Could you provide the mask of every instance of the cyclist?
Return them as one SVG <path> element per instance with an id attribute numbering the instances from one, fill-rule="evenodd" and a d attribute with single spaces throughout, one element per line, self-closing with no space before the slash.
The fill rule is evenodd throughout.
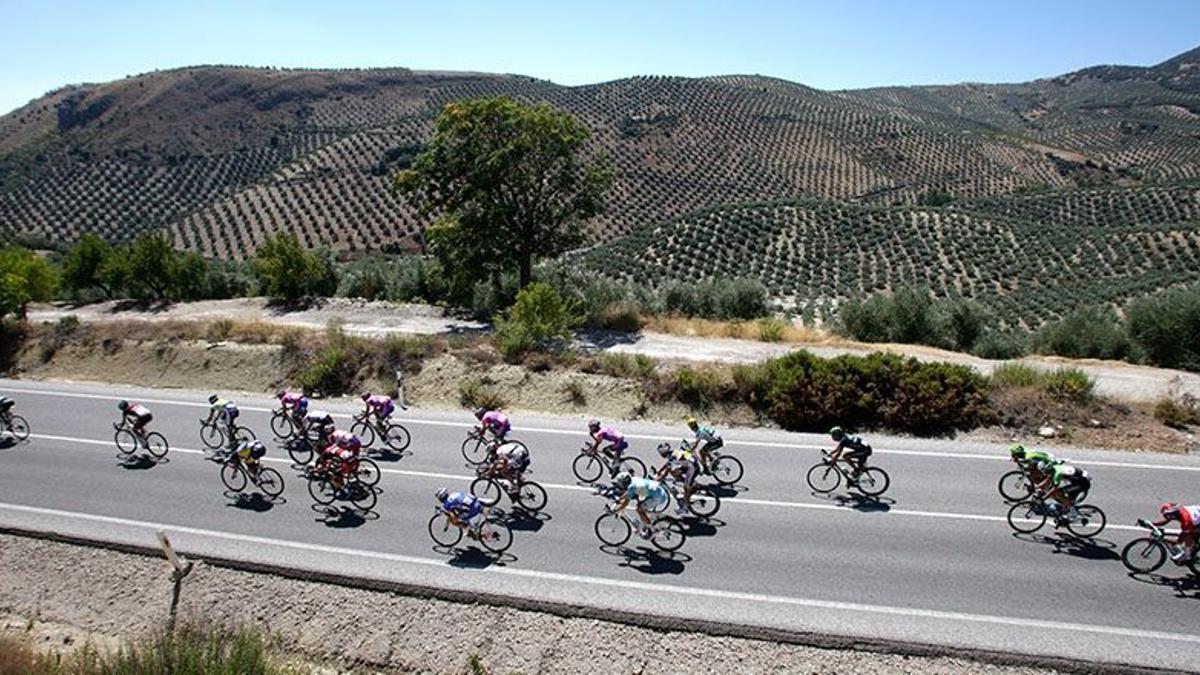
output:
<path id="1" fill-rule="evenodd" d="M 524 473 L 528 468 L 531 461 L 528 450 L 523 445 L 515 443 L 507 443 L 499 446 L 496 451 L 492 466 L 493 473 L 510 481 L 514 486 L 520 485 Z"/>
<path id="2" fill-rule="evenodd" d="M 1010 456 L 1015 463 L 1026 472 L 1033 484 L 1040 483 L 1054 466 L 1062 462 L 1052 454 L 1044 451 L 1031 451 L 1019 444 L 1015 444 L 1009 447 Z"/>
<path id="3" fill-rule="evenodd" d="M 478 538 L 478 534 L 484 519 L 483 515 L 484 507 L 478 498 L 468 492 L 457 491 L 452 493 L 446 488 L 442 487 L 435 492 L 435 496 L 442 508 L 455 520 L 457 525 L 468 528 L 468 534 L 474 538 Z"/>
<path id="4" fill-rule="evenodd" d="M 689 429 L 694 433 L 700 468 L 704 473 L 710 473 L 712 464 L 711 452 L 723 447 L 723 439 L 713 428 L 700 425 L 697 419 L 693 416 L 688 416 L 685 421 Z"/>
<path id="5" fill-rule="evenodd" d="M 358 470 L 358 458 L 361 447 L 361 441 L 358 436 L 350 432 L 341 430 L 334 430 L 328 435 L 327 446 L 321 452 L 320 467 L 328 472 L 337 463 L 337 471 L 330 473 L 330 479 L 337 492 L 338 498 L 344 498 L 347 479 Z"/>
<path id="6" fill-rule="evenodd" d="M 507 435 L 511 430 L 511 424 L 508 417 L 502 413 L 496 410 L 489 410 L 485 408 L 481 408 L 474 413 L 480 424 L 478 429 L 481 433 L 486 432 L 491 432 L 493 439 L 493 447 L 497 446 L 506 440 Z"/>
<path id="7" fill-rule="evenodd" d="M 647 478 L 634 478 L 627 472 L 622 471 L 615 476 L 613 484 L 621 495 L 619 499 L 609 507 L 611 511 L 620 512 L 633 500 L 638 515 L 642 523 L 639 536 L 644 539 L 649 539 L 652 534 L 651 523 L 647 510 L 656 512 L 664 507 L 669 499 L 667 491 L 660 482 Z"/>
<path id="8" fill-rule="evenodd" d="M 1075 508 L 1075 503 L 1079 496 L 1089 490 L 1091 485 L 1091 479 L 1087 472 L 1074 466 L 1066 461 L 1062 461 L 1051 469 L 1047 478 L 1037 485 L 1039 492 L 1044 492 L 1043 499 L 1054 499 L 1046 504 L 1050 515 L 1062 520 L 1073 520 L 1078 518 L 1078 512 Z"/>
<path id="9" fill-rule="evenodd" d="M 130 423 L 131 432 L 142 441 L 146 441 L 146 426 L 152 421 L 153 417 L 149 409 L 138 403 L 131 403 L 125 400 L 121 400 L 117 405 L 122 414 L 122 421 Z"/>
<path id="10" fill-rule="evenodd" d="M 830 436 L 838 444 L 831 453 L 831 460 L 835 462 L 844 456 L 845 460 L 853 468 L 852 474 L 847 478 L 851 482 L 856 482 L 866 465 L 867 460 L 872 453 L 872 448 L 859 437 L 847 434 L 841 426 L 835 426 L 830 431 Z"/>
<path id="11" fill-rule="evenodd" d="M 226 435 L 227 446 L 232 449 L 236 447 L 237 441 L 234 431 L 234 422 L 239 415 L 239 410 L 233 401 L 224 399 L 214 393 L 208 399 L 210 406 L 209 414 L 204 424 L 213 424 L 218 418 L 224 424 Z"/>
<path id="12" fill-rule="evenodd" d="M 683 484 L 683 498 L 678 501 L 675 513 L 678 517 L 687 514 L 691 496 L 694 490 L 695 478 L 698 472 L 698 468 L 696 458 L 690 450 L 684 447 L 672 450 L 670 444 L 664 442 L 657 446 L 658 453 L 666 461 L 654 478 L 661 483 L 669 476 L 675 481 Z"/>
<path id="13" fill-rule="evenodd" d="M 304 427 L 305 433 L 312 429 L 316 429 L 318 433 L 316 441 L 319 448 L 327 445 L 329 436 L 335 430 L 335 423 L 331 414 L 325 411 L 314 410 L 308 413 L 304 419 Z"/>
<path id="14" fill-rule="evenodd" d="M 257 479 L 260 467 L 260 461 L 265 455 L 267 451 L 266 446 L 259 440 L 245 441 L 239 444 L 237 451 L 235 455 L 242 463 L 251 476 Z"/>
<path id="15" fill-rule="evenodd" d="M 293 420 L 298 421 L 303 419 L 307 412 L 309 401 L 307 397 L 301 392 L 289 392 L 285 390 L 278 390 L 276 397 L 280 402 L 281 406 L 284 411 L 289 413 Z"/>
<path id="16" fill-rule="evenodd" d="M 606 427 L 602 428 L 599 420 L 593 419 L 588 422 L 589 433 L 593 441 L 590 449 L 590 453 L 602 452 L 609 458 L 610 476 L 614 476 L 618 470 L 618 463 L 624 452 L 628 447 L 628 443 L 623 434 L 613 427 Z M 609 443 L 604 448 L 599 447 L 605 442 Z"/>
<path id="17" fill-rule="evenodd" d="M 1181 506 L 1178 502 L 1163 503 L 1160 507 L 1161 518 L 1152 524 L 1160 528 L 1173 520 L 1179 522 L 1181 531 L 1175 538 L 1176 545 L 1172 548 L 1171 557 L 1174 562 L 1183 564 L 1190 561 L 1195 554 L 1200 533 L 1200 505 Z"/>
<path id="18" fill-rule="evenodd" d="M 366 406 L 364 412 L 374 415 L 377 424 L 385 423 L 394 411 L 396 406 L 392 399 L 385 395 L 374 395 L 369 391 L 361 394 L 361 399 Z"/>

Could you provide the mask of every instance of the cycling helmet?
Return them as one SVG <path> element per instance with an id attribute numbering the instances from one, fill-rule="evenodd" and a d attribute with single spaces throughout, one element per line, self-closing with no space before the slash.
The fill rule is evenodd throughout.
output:
<path id="1" fill-rule="evenodd" d="M 1018 444 L 1015 444 L 1009 447 L 1009 451 L 1011 456 L 1016 459 L 1021 459 L 1025 457 L 1026 453 L 1026 449 L 1022 445 Z"/>
<path id="2" fill-rule="evenodd" d="M 614 486 L 622 490 L 628 488 L 631 482 L 632 478 L 631 474 L 625 471 L 623 471 L 616 474 L 613 481 Z"/>
<path id="3" fill-rule="evenodd" d="M 670 443 L 664 442 L 657 445 L 657 450 L 660 455 L 664 457 L 668 456 L 671 452 L 671 448 Z"/>
<path id="4" fill-rule="evenodd" d="M 128 401 L 122 400 L 118 402 L 117 406 L 119 410 L 124 411 L 128 409 L 129 405 Z"/>
<path id="5" fill-rule="evenodd" d="M 1159 509 L 1161 514 L 1165 516 L 1168 512 L 1173 511 L 1179 508 L 1179 504 L 1172 502 L 1168 502 L 1161 505 Z"/>
<path id="6" fill-rule="evenodd" d="M 449 496 L 450 492 L 446 487 L 442 487 L 435 491 L 435 496 L 440 502 L 444 502 Z"/>
<path id="7" fill-rule="evenodd" d="M 371 397 L 371 392 L 367 391 L 364 391 L 360 396 L 361 400 L 366 401 Z"/>
<path id="8" fill-rule="evenodd" d="M 474 414 L 477 419 L 482 419 L 483 416 L 488 412 L 487 408 L 481 408 L 477 409 Z"/>
<path id="9" fill-rule="evenodd" d="M 281 389 L 277 391 L 276 396 L 277 399 L 281 399 L 286 395 L 286 391 L 282 389 Z"/>
<path id="10" fill-rule="evenodd" d="M 214 404 L 219 400 L 219 396 L 217 394 L 213 394 L 209 396 L 208 400 L 210 404 Z"/>
<path id="11" fill-rule="evenodd" d="M 694 429 L 698 426 L 698 421 L 696 417 L 692 416 L 688 416 L 684 420 L 687 426 Z"/>
<path id="12" fill-rule="evenodd" d="M 587 425 L 589 429 L 593 432 L 599 430 L 601 425 L 600 421 L 595 419 L 589 420 Z"/>
<path id="13" fill-rule="evenodd" d="M 846 432 L 843 428 L 839 426 L 835 426 L 830 430 L 829 434 L 835 441 L 839 441 L 846 436 Z"/>

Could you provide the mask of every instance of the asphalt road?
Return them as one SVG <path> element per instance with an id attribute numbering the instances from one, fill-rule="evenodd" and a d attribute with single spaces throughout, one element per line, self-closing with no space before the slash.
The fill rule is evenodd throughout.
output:
<path id="1" fill-rule="evenodd" d="M 154 529 L 164 528 L 183 552 L 381 579 L 621 610 L 813 632 L 1188 670 L 1200 665 L 1200 585 L 1172 564 L 1152 578 L 1130 578 L 1118 558 L 1121 548 L 1141 531 L 1132 525 L 1166 499 L 1197 499 L 1200 458 L 1085 451 L 1071 456 L 1095 477 L 1090 501 L 1107 511 L 1110 527 L 1090 544 L 1049 532 L 1015 537 L 1004 520 L 1007 507 L 996 492 L 996 479 L 1010 468 L 1002 447 L 873 436 L 874 463 L 890 471 L 893 486 L 878 504 L 812 495 L 803 477 L 827 443 L 824 437 L 759 430 L 726 429 L 727 449 L 746 464 L 743 485 L 711 522 L 689 521 L 689 540 L 676 555 L 655 555 L 636 539 L 621 550 L 601 546 L 592 529 L 604 501 L 576 482 L 569 465 L 585 435 L 582 419 L 519 416 L 513 432 L 533 449 L 532 478 L 549 489 L 549 505 L 541 519 L 516 521 L 514 546 L 498 560 L 465 546 L 454 553 L 436 549 L 427 532 L 436 487 L 466 488 L 472 476 L 458 450 L 471 419 L 467 413 L 410 410 L 399 415 L 415 437 L 408 456 L 381 464 L 384 470 L 376 512 L 365 516 L 316 508 L 286 454 L 274 449 L 267 459 L 286 476 L 287 488 L 279 502 L 246 501 L 227 494 L 214 464 L 200 452 L 197 418 L 205 414 L 207 392 L 0 380 L 0 393 L 13 397 L 34 430 L 29 442 L 0 450 L 0 525 L 54 531 L 113 542 L 154 545 Z M 143 401 L 156 413 L 152 427 L 166 435 L 173 445 L 166 462 L 126 466 L 118 459 L 111 433 L 119 398 Z M 658 439 L 678 440 L 682 429 L 631 422 L 623 425 L 636 454 L 649 462 Z M 268 439 L 269 396 L 239 397 L 243 422 Z M 328 405 L 345 422 L 354 406 Z"/>

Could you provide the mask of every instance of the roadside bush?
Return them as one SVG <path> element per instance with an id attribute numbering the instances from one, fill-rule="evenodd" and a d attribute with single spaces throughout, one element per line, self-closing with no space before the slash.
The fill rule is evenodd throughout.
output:
<path id="1" fill-rule="evenodd" d="M 992 330 L 983 334 L 975 344 L 972 353 L 981 358 L 999 360 L 1005 360 L 1019 358 L 1026 354 L 1027 350 L 1023 340 L 1019 334 Z"/>
<path id="2" fill-rule="evenodd" d="M 888 294 L 877 294 L 865 299 L 850 299 L 841 304 L 837 326 L 838 332 L 854 339 L 866 342 L 891 342 L 940 346 L 947 346 L 947 340 L 942 336 L 933 300 L 927 290 L 903 287 Z"/>
<path id="3" fill-rule="evenodd" d="M 768 289 L 758 280 L 736 278 L 732 279 L 716 278 L 695 283 L 679 283 L 668 286 L 663 292 L 663 308 L 666 312 L 680 314 L 685 316 L 725 320 L 751 320 L 767 316 L 770 312 Z"/>
<path id="4" fill-rule="evenodd" d="M 1153 411 L 1154 417 L 1165 425 L 1175 428 L 1181 429 L 1200 424 L 1200 404 L 1195 397 L 1187 396 L 1179 400 L 1171 397 L 1160 399 L 1155 405 Z"/>
<path id="5" fill-rule="evenodd" d="M 213 321 L 209 326 L 206 332 L 206 339 L 212 342 L 218 342 L 228 339 L 232 332 L 234 327 L 234 322 L 227 318 Z"/>
<path id="6" fill-rule="evenodd" d="M 1044 378 L 1043 371 L 1032 366 L 1020 363 L 1004 363 L 996 367 L 991 374 L 991 381 L 994 386 L 1006 388 L 1015 388 L 1038 387 L 1042 383 Z"/>
<path id="7" fill-rule="evenodd" d="M 339 266 L 339 284 L 337 290 L 339 296 L 398 302 L 443 303 L 450 299 L 450 288 L 442 273 L 441 266 L 434 260 L 417 255 L 371 256 Z"/>
<path id="8" fill-rule="evenodd" d="M 1119 318 L 1110 307 L 1089 307 L 1078 310 L 1056 322 L 1045 325 L 1035 333 L 1032 339 L 1033 352 L 1075 358 L 1126 359 L 1131 355 L 1132 346 Z"/>
<path id="9" fill-rule="evenodd" d="M 516 301 L 505 316 L 495 319 L 497 347 L 509 362 L 518 360 L 527 352 L 534 349 L 545 349 L 557 347 L 569 340 L 573 329 L 581 323 L 582 319 L 575 307 L 551 286 L 541 282 L 534 282 L 518 293 Z"/>
<path id="10" fill-rule="evenodd" d="M 1058 398 L 1081 402 L 1091 400 L 1095 385 L 1095 380 L 1082 371 L 1076 368 L 1059 368 L 1044 374 L 1042 388 L 1049 394 Z"/>
<path id="11" fill-rule="evenodd" d="M 12 314 L 24 318 L 28 302 L 44 302 L 52 299 L 58 284 L 56 270 L 43 258 L 26 249 L 11 246 L 0 249 L 0 317 Z"/>
<path id="12" fill-rule="evenodd" d="M 331 396 L 344 393 L 352 386 L 356 368 L 350 367 L 351 360 L 347 349 L 339 345 L 331 344 L 323 347 L 303 366 L 297 376 L 297 382 L 303 390 L 318 393 L 323 396 Z"/>
<path id="13" fill-rule="evenodd" d="M 627 378 L 645 380 L 650 380 L 655 377 L 657 364 L 652 358 L 642 354 L 630 354 L 615 352 L 602 352 L 589 360 L 580 367 L 586 372 L 596 373 L 618 378 Z"/>
<path id="14" fill-rule="evenodd" d="M 459 386 L 459 394 L 460 404 L 466 408 L 486 408 L 490 410 L 502 409 L 507 405 L 505 400 L 499 391 L 490 386 L 484 384 L 478 377 L 461 382 Z"/>
<path id="15" fill-rule="evenodd" d="M 722 385 L 720 376 L 715 370 L 708 368 L 693 368 L 689 366 L 682 366 L 669 375 L 673 394 L 678 400 L 692 407 L 699 409 L 707 409 L 715 402 L 721 398 Z"/>
<path id="16" fill-rule="evenodd" d="M 767 317 L 757 321 L 758 332 L 758 336 L 761 341 L 773 343 L 778 342 L 782 339 L 787 323 L 776 317 Z"/>
<path id="17" fill-rule="evenodd" d="M 335 292 L 337 285 L 336 273 L 328 256 L 304 250 L 294 234 L 281 233 L 267 238 L 257 250 L 253 264 L 253 268 L 263 293 L 277 300 L 295 300 L 308 296 L 329 296 Z"/>
<path id="18" fill-rule="evenodd" d="M 1126 321 L 1130 338 L 1150 363 L 1163 367 L 1200 371 L 1200 288 L 1169 290 L 1157 295 L 1133 301 L 1126 309 Z"/>

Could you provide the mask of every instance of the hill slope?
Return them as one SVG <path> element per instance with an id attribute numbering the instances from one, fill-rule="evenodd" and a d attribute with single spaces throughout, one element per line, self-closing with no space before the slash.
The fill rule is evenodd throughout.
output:
<path id="1" fill-rule="evenodd" d="M 417 152 L 442 104 L 465 97 L 502 93 L 530 101 L 547 101 L 575 114 L 594 131 L 594 151 L 606 153 L 621 171 L 609 213 L 594 224 L 596 239 L 610 241 L 634 229 L 721 204 L 805 198 L 912 206 L 935 191 L 960 197 L 1001 199 L 1023 191 L 1115 184 L 1131 187 L 1167 183 L 1200 175 L 1200 88 L 1195 51 L 1151 68 L 1105 67 L 1032 83 L 826 92 L 771 78 L 739 76 L 694 79 L 649 77 L 571 88 L 521 76 L 418 72 L 401 69 L 331 71 L 204 67 L 158 72 L 105 84 L 64 87 L 0 119 L 0 227 L 64 243 L 87 231 L 120 240 L 147 229 L 168 228 L 180 244 L 211 255 L 243 257 L 270 231 L 295 230 L 307 243 L 357 251 L 389 243 L 418 248 L 422 221 L 386 191 L 390 174 Z"/>

